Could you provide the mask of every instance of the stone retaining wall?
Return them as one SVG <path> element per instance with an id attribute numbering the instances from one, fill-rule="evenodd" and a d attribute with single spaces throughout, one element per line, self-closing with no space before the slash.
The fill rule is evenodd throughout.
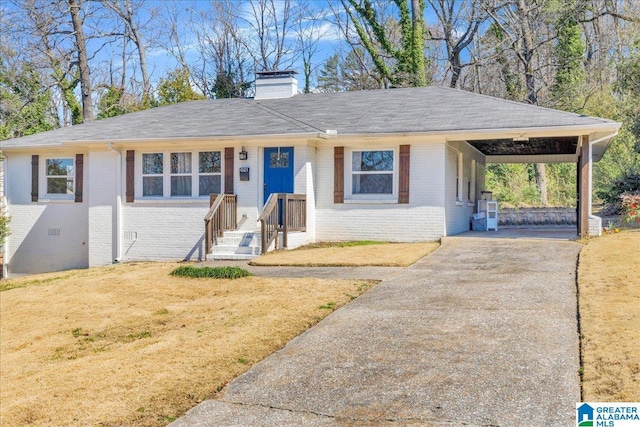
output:
<path id="1" fill-rule="evenodd" d="M 522 208 L 518 209 L 504 208 L 500 208 L 498 215 L 499 226 L 545 225 L 577 225 L 577 214 L 575 208 Z"/>

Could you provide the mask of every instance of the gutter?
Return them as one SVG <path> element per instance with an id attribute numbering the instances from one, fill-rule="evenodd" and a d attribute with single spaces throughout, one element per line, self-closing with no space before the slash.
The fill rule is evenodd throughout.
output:
<path id="1" fill-rule="evenodd" d="M 618 130 L 616 130 L 616 131 L 609 135 L 607 135 L 592 141 L 589 141 L 589 144 L 592 145 L 599 143 L 606 140 L 612 139 L 619 134 Z"/>
<path id="2" fill-rule="evenodd" d="M 7 199 L 6 195 L 8 190 L 7 181 L 8 158 L 4 152 L 0 148 L 0 159 L 2 172 L 2 176 L 0 176 L 1 181 L 2 191 L 0 194 L 0 209 L 5 211 L 3 212 L 8 215 L 8 206 Z M 7 255 L 9 251 L 9 241 L 8 236 L 5 240 L 4 245 L 0 249 L 2 253 L 3 257 L 2 270 L 1 278 L 8 278 L 9 274 L 7 260 L 8 262 Z"/>
<path id="3" fill-rule="evenodd" d="M 108 145 L 108 149 L 117 154 L 116 174 L 117 178 L 116 179 L 117 190 L 116 195 L 116 256 L 114 260 L 115 264 L 121 262 L 122 258 L 122 186 L 122 156 L 121 152 L 114 149 L 111 141 Z"/>
<path id="4" fill-rule="evenodd" d="M 605 149 L 600 155 L 601 159 L 609 145 L 608 142 L 612 140 L 618 134 L 618 130 L 617 130 L 611 134 L 598 138 L 589 142 L 588 150 L 589 162 L 588 166 L 589 170 L 588 174 L 589 178 L 588 186 L 589 190 L 588 195 L 588 209 L 587 216 L 589 220 L 597 221 L 599 231 L 598 236 L 601 235 L 602 226 L 601 222 L 601 218 L 594 216 L 592 211 L 593 195 L 593 146 L 606 140 L 607 144 L 605 147 Z"/>

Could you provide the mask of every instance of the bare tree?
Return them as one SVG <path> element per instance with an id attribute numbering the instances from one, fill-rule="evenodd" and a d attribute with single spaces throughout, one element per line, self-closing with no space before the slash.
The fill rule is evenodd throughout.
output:
<path id="1" fill-rule="evenodd" d="M 363 47 L 371 57 L 380 75 L 397 85 L 422 86 L 426 85 L 425 60 L 424 55 L 425 43 L 424 0 L 398 0 L 393 3 L 395 7 L 389 16 L 390 4 L 368 0 L 341 0 L 342 5 L 358 36 Z"/>
<path id="2" fill-rule="evenodd" d="M 322 8 L 317 8 L 309 1 L 299 3 L 300 10 L 295 23 L 295 28 L 298 45 L 297 49 L 303 64 L 304 84 L 303 92 L 307 93 L 311 92 L 311 80 L 312 74 L 321 65 L 315 62 L 314 58 L 320 50 L 320 43 L 326 32 L 325 24 L 327 24 L 327 11 Z"/>
<path id="3" fill-rule="evenodd" d="M 195 36 L 196 41 L 194 49 L 198 58 L 190 63 L 191 75 L 196 85 L 206 96 L 219 98 L 238 97 L 244 97 L 249 87 L 252 74 L 252 60 L 246 46 L 247 42 L 241 30 L 235 4 L 228 0 L 210 2 L 210 7 L 193 14 L 191 20 L 191 30 Z"/>
<path id="4" fill-rule="evenodd" d="M 513 2 L 490 6 L 486 5 L 485 10 L 502 33 L 509 41 L 512 49 L 521 67 L 524 76 L 527 102 L 534 105 L 538 105 L 538 92 L 540 88 L 537 83 L 536 77 L 537 65 L 537 55 L 540 49 L 554 38 L 541 30 L 540 26 L 544 21 L 545 7 L 544 0 L 518 0 Z M 545 207 L 548 203 L 546 176 L 546 164 L 537 163 L 534 168 L 535 181 L 540 195 L 540 203 Z"/>
<path id="5" fill-rule="evenodd" d="M 82 13 L 82 0 L 67 0 L 72 23 L 75 42 L 76 59 L 78 64 L 81 90 L 81 98 L 83 109 L 82 113 L 83 117 L 83 122 L 89 122 L 94 120 L 90 71 L 85 35 L 84 34 L 84 17 Z"/>
<path id="6" fill-rule="evenodd" d="M 254 60 L 256 68 L 265 71 L 289 68 L 294 63 L 298 53 L 295 48 L 295 37 L 292 37 L 299 10 L 292 0 L 249 0 L 249 11 L 239 16 L 249 25 L 253 38 L 243 38 L 246 46 Z"/>
<path id="7" fill-rule="evenodd" d="M 54 89 L 61 108 L 63 125 L 82 123 L 82 107 L 76 97 L 74 92 L 79 83 L 77 68 L 77 63 L 74 59 L 73 43 L 70 37 L 73 29 L 68 25 L 67 8 L 66 3 L 56 3 L 54 7 L 40 0 L 13 0 L 13 9 L 7 10 L 7 18 L 14 24 L 14 34 L 19 35 L 13 39 L 17 49 L 26 60 L 31 63 L 45 76 L 51 77 L 41 83 Z"/>
<path id="8" fill-rule="evenodd" d="M 144 39 L 141 33 L 141 27 L 138 20 L 137 12 L 140 11 L 144 4 L 144 0 L 138 1 L 134 3 L 130 0 L 102 0 L 102 4 L 114 12 L 118 19 L 122 21 L 124 27 L 123 36 L 134 44 L 138 53 L 138 57 L 143 87 L 142 99 L 143 103 L 147 103 L 151 90 L 151 85 L 147 63 L 146 52 L 147 43 Z M 123 45 L 123 61 L 126 55 L 126 41 Z M 126 71 L 123 65 L 123 81 L 122 88 L 125 85 L 124 78 Z"/>
<path id="9" fill-rule="evenodd" d="M 462 58 L 462 53 L 473 41 L 481 24 L 484 20 L 484 16 L 481 12 L 480 4 L 476 1 L 472 0 L 427 0 L 435 12 L 440 26 L 439 34 L 431 34 L 431 40 L 440 40 L 444 42 L 451 74 L 449 86 L 453 88 L 457 87 L 463 68 L 472 63 L 463 63 Z"/>
<path id="10" fill-rule="evenodd" d="M 168 0 L 163 3 L 165 8 L 158 14 L 157 23 L 162 30 L 161 35 L 156 42 L 155 47 L 164 49 L 167 53 L 177 61 L 181 68 L 186 69 L 190 68 L 187 58 L 187 46 L 189 46 L 186 32 L 182 31 L 186 24 L 182 15 L 183 11 L 182 3 L 178 0 Z"/>

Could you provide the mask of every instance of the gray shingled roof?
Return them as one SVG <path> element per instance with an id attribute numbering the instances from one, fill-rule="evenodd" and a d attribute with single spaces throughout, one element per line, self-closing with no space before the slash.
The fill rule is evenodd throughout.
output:
<path id="1" fill-rule="evenodd" d="M 340 134 L 433 132 L 575 126 L 612 125 L 613 121 L 554 110 L 448 88 L 434 87 L 298 95 L 292 98 L 259 100 L 233 99 L 196 101 L 166 106 L 2 142 L 3 147 L 50 145 L 74 141 L 112 141 L 138 139 L 161 139 L 199 137 L 225 137 L 236 136 L 313 134 L 335 129 Z"/>

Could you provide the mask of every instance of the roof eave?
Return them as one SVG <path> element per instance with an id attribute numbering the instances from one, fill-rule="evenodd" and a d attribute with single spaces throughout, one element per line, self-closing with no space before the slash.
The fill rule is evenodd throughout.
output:
<path id="1" fill-rule="evenodd" d="M 228 142 L 268 141 L 298 140 L 304 138 L 309 139 L 326 138 L 325 133 L 313 132 L 305 133 L 277 134 L 241 135 L 209 136 L 185 137 L 140 138 L 114 139 L 106 139 L 94 140 L 90 139 L 80 140 L 63 140 L 57 143 L 35 144 L 25 144 L 0 147 L 0 151 L 32 151 L 36 149 L 42 150 L 79 147 L 86 148 L 108 144 L 112 144 L 115 148 L 130 147 L 134 145 L 144 146 L 146 144 L 173 144 L 193 142 Z"/>
<path id="2" fill-rule="evenodd" d="M 515 128 L 479 129 L 468 129 L 433 131 L 413 131 L 366 133 L 362 132 L 346 133 L 339 133 L 333 136 L 342 137 L 358 138 L 367 137 L 383 137 L 392 135 L 431 136 L 445 136 L 448 141 L 453 141 L 475 139 L 493 139 L 497 137 L 505 138 L 516 137 L 537 137 L 560 136 L 578 136 L 587 134 L 602 133 L 616 133 L 623 124 L 618 122 L 609 122 L 598 124 L 562 126 L 529 127 Z"/>

